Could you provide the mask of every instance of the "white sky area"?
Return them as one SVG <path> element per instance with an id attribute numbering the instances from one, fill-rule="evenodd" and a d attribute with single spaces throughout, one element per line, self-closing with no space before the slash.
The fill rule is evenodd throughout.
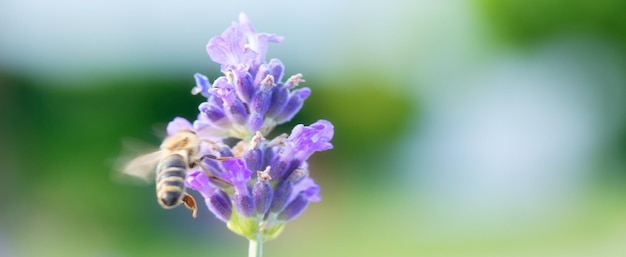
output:
<path id="1" fill-rule="evenodd" d="M 354 64 L 373 65 L 390 68 L 399 68 L 398 58 L 408 58 L 402 48 L 412 44 L 411 37 L 416 19 L 423 20 L 419 24 L 429 24 L 430 15 L 420 15 L 435 13 L 442 6 L 435 1 L 270 1 L 127 1 L 111 0 L 79 1 L 10 0 L 0 2 L 0 66 L 5 69 L 36 74 L 53 74 L 76 75 L 95 72 L 145 69 L 150 70 L 196 72 L 200 68 L 210 71 L 217 67 L 206 54 L 204 47 L 211 37 L 218 35 L 236 19 L 240 11 L 247 13 L 257 31 L 275 33 L 285 36 L 286 40 L 279 46 L 271 44 L 268 58 L 278 58 L 283 60 L 290 74 L 290 66 L 312 73 L 339 72 Z"/>

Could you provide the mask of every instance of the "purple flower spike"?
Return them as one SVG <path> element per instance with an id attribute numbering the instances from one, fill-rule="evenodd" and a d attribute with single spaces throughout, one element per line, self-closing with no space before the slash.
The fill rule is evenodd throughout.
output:
<path id="1" fill-rule="evenodd" d="M 334 148 L 330 141 L 334 135 L 333 125 L 328 121 L 320 120 L 308 126 L 298 125 L 292 129 L 291 134 L 283 134 L 270 139 L 265 139 L 275 127 L 292 119 L 301 109 L 312 90 L 306 87 L 296 88 L 304 80 L 300 72 L 283 81 L 285 68 L 281 60 L 273 59 L 265 62 L 269 43 L 281 43 L 285 38 L 273 34 L 257 32 L 246 15 L 241 13 L 238 19 L 220 35 L 210 39 L 206 46 L 206 50 L 211 59 L 221 65 L 223 75 L 210 82 L 207 77 L 199 73 L 194 74 L 195 86 L 191 89 L 192 95 L 201 94 L 207 100 L 198 106 L 197 120 L 190 121 L 177 117 L 167 125 L 168 136 L 183 130 L 193 130 L 202 141 L 193 157 L 202 156 L 198 168 L 186 170 L 185 189 L 198 191 L 204 199 L 207 207 L 215 216 L 226 223 L 228 229 L 258 244 L 272 239 L 279 235 L 286 223 L 301 214 L 311 202 L 321 201 L 320 188 L 310 176 L 307 160 L 313 153 Z"/>
<path id="2" fill-rule="evenodd" d="M 167 124 L 167 134 L 170 135 L 176 134 L 178 132 L 182 130 L 189 130 L 193 129 L 192 123 L 191 123 L 187 120 L 185 118 L 177 117 L 176 118 Z"/>

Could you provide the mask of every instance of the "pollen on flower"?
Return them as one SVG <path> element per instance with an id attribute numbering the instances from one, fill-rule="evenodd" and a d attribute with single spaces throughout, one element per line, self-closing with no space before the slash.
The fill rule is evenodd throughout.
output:
<path id="1" fill-rule="evenodd" d="M 292 76 L 288 79 L 285 87 L 289 89 L 291 89 L 297 86 L 301 83 L 307 82 L 303 79 L 303 75 L 300 73 L 297 74 Z"/>
<path id="2" fill-rule="evenodd" d="M 274 77 L 271 75 L 267 75 L 261 82 L 261 86 L 265 86 L 267 89 L 270 86 L 274 85 Z"/>
<path id="3" fill-rule="evenodd" d="M 250 147 L 252 148 L 256 148 L 259 144 L 260 142 L 265 140 L 265 139 L 260 131 L 258 131 L 254 134 L 256 135 L 250 140 Z"/>
<path id="4" fill-rule="evenodd" d="M 267 166 L 265 170 L 261 171 L 257 171 L 257 174 L 258 180 L 263 182 L 265 181 L 269 181 L 273 178 L 269 175 L 269 172 L 271 168 L 271 166 Z"/>

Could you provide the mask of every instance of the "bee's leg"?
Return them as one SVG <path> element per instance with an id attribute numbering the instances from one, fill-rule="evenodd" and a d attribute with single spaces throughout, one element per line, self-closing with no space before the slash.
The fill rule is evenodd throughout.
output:
<path id="1" fill-rule="evenodd" d="M 199 159 L 195 161 L 190 163 L 190 168 L 195 168 L 196 166 L 200 166 L 207 176 L 208 178 L 226 185 L 232 185 L 231 183 L 227 181 L 222 178 L 215 175 L 200 161 L 203 159 Z"/>
<path id="2" fill-rule="evenodd" d="M 184 197 L 183 197 L 182 201 L 187 208 L 191 210 L 192 210 L 192 217 L 195 218 L 196 218 L 197 214 L 197 207 L 195 199 L 189 194 L 187 193 L 186 192 Z"/>
<path id="3" fill-rule="evenodd" d="M 221 161 L 229 160 L 239 158 L 239 157 L 234 156 L 218 157 L 214 155 L 208 154 L 206 154 L 199 158 L 200 162 L 206 158 L 214 160 Z"/>

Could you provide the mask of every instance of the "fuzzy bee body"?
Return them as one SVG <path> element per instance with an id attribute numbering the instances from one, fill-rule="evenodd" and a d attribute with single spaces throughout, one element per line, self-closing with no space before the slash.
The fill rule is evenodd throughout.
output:
<path id="1" fill-rule="evenodd" d="M 188 208 L 193 211 L 193 217 L 196 216 L 197 209 L 195 200 L 191 195 L 186 193 L 185 183 L 186 171 L 198 165 L 202 167 L 210 178 L 221 182 L 228 183 L 213 175 L 200 163 L 201 157 L 198 156 L 202 140 L 195 131 L 189 130 L 182 130 L 165 138 L 160 146 L 160 150 L 137 157 L 125 166 L 123 172 L 127 174 L 145 179 L 156 172 L 156 187 L 157 201 L 163 208 L 170 209 L 176 207 L 182 203 Z"/>
<path id="2" fill-rule="evenodd" d="M 186 174 L 186 167 L 183 156 L 176 154 L 167 157 L 160 161 L 156 170 L 156 191 L 159 204 L 164 208 L 173 208 L 179 205 L 182 201 L 183 197 L 185 194 L 185 185 L 184 181 Z"/>

